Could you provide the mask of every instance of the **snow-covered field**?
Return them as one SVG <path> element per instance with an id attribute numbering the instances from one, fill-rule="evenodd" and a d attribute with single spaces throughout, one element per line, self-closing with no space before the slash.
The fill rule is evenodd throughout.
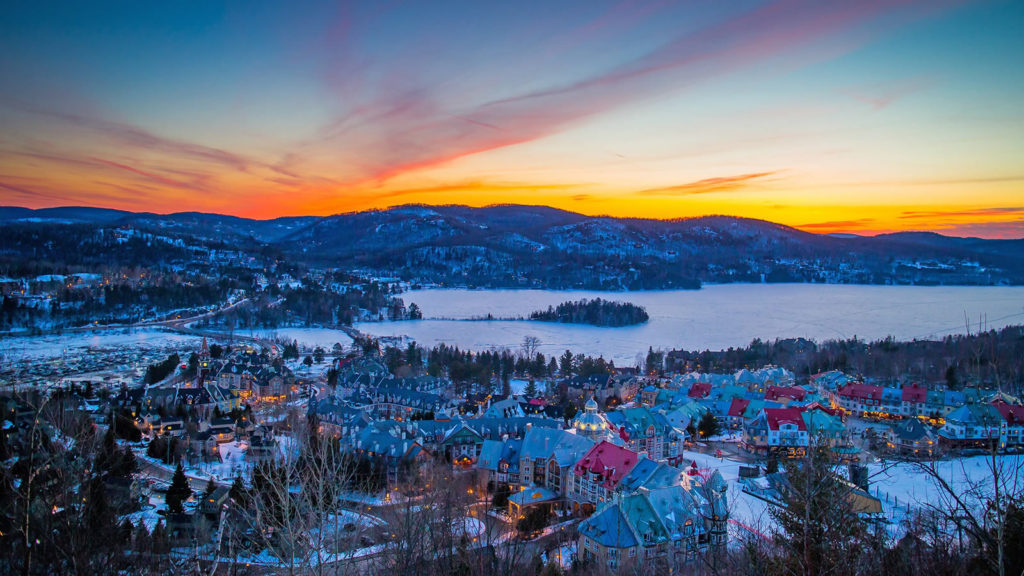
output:
<path id="1" fill-rule="evenodd" d="M 277 338 L 288 341 L 296 340 L 301 348 L 312 348 L 320 346 L 329 353 L 337 342 L 347 349 L 352 343 L 352 339 L 345 331 L 322 328 L 280 328 L 269 332 L 261 332 L 259 336 L 271 339 Z"/>
<path id="2" fill-rule="evenodd" d="M 873 464 L 869 466 L 871 493 L 881 500 L 884 508 L 897 513 L 908 505 L 913 509 L 927 503 L 940 504 L 948 500 L 948 492 L 944 492 L 936 482 L 921 470 L 921 466 L 930 466 L 934 463 L 925 462 L 921 464 L 903 463 L 895 465 Z M 976 456 L 964 458 L 934 462 L 935 469 L 956 493 L 976 503 L 993 492 L 993 464 L 990 456 Z M 1005 482 L 1015 482 L 1015 491 L 1024 492 L 1024 454 L 998 456 L 995 463 L 995 470 L 1003 481 L 999 483 L 1004 491 L 1009 487 Z"/>
<path id="3" fill-rule="evenodd" d="M 584 291 L 430 289 L 402 293 L 405 303 L 416 303 L 424 312 L 425 320 L 356 324 L 357 329 L 376 336 L 407 336 L 428 347 L 442 342 L 476 350 L 498 348 L 518 349 L 527 334 L 540 338 L 539 350 L 547 355 L 562 353 L 566 349 L 612 359 L 619 364 L 631 365 L 652 346 L 658 348 L 717 349 L 748 345 L 752 339 L 806 337 L 818 340 L 853 337 L 876 339 L 891 335 L 900 339 L 926 338 L 964 332 L 964 314 L 973 322 L 972 330 L 983 316 L 991 329 L 1024 321 L 1024 287 L 942 287 L 797 284 L 733 284 L 706 286 L 700 290 L 688 290 L 611 293 Z M 651 318 L 645 325 L 613 328 L 520 321 L 462 321 L 473 317 L 520 317 L 565 301 L 596 297 L 644 306 Z"/>
<path id="4" fill-rule="evenodd" d="M 943 502 L 944 494 L 935 481 L 922 471 L 918 465 L 906 463 L 891 465 L 877 463 L 869 465 L 870 493 L 881 500 L 884 517 L 890 521 L 890 532 L 897 536 L 902 528 L 900 522 L 906 517 L 908 510 L 912 513 L 921 510 L 923 505 L 929 503 L 939 505 Z M 719 470 L 729 486 L 728 494 L 733 536 L 744 537 L 752 533 L 757 536 L 768 536 L 773 529 L 774 521 L 768 512 L 770 504 L 752 495 L 743 492 L 738 482 L 740 462 L 695 452 L 685 452 L 685 458 L 696 461 L 700 469 Z M 991 466 L 986 456 L 977 456 L 936 462 L 936 466 L 942 478 L 961 494 L 974 484 L 983 490 L 991 490 Z M 1024 455 L 1002 455 L 997 458 L 997 467 L 1005 474 L 1016 472 L 1016 490 L 1024 490 Z M 968 501 L 983 502 L 983 494 L 976 498 L 968 498 Z"/>
<path id="5" fill-rule="evenodd" d="M 3 339 L 3 355 L 10 360 L 42 360 L 55 358 L 79 356 L 85 353 L 129 348 L 159 350 L 173 350 L 199 347 L 202 338 L 162 330 L 157 328 L 143 328 L 139 329 L 115 329 L 81 333 L 68 333 L 57 335 L 8 337 Z"/>

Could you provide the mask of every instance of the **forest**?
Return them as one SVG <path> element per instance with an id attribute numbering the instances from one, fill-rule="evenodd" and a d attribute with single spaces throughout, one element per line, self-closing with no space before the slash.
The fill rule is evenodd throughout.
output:
<path id="1" fill-rule="evenodd" d="M 530 314 L 529 319 L 539 321 L 566 323 L 587 324 L 597 326 L 614 327 L 641 324 L 648 321 L 649 317 L 644 308 L 631 303 L 617 302 L 596 298 L 591 300 L 585 299 L 574 301 L 563 302 L 554 307 L 549 306 L 547 310 L 536 311 Z"/>

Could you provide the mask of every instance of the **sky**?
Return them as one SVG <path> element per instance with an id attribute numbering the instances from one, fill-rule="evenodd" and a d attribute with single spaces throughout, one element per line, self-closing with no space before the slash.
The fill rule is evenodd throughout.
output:
<path id="1" fill-rule="evenodd" d="M 951 1 L 586 1 L 248 2 L 16 2 L 5 4 L 0 31 L 0 204 L 32 207 L 93 206 L 162 213 L 200 211 L 259 218 L 333 214 L 413 203 L 547 205 L 591 215 L 670 218 L 725 214 L 770 220 L 814 232 L 876 233 L 901 230 L 934 230 L 948 235 L 1024 238 L 1024 1 Z"/>

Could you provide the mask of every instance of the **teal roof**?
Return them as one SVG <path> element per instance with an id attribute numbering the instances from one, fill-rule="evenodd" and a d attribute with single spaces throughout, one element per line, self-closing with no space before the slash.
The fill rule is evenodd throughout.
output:
<path id="1" fill-rule="evenodd" d="M 578 532 L 595 541 L 602 546 L 616 548 L 628 548 L 638 546 L 639 542 L 632 530 L 626 517 L 615 502 L 608 502 L 599 507 L 596 512 L 578 526 Z"/>

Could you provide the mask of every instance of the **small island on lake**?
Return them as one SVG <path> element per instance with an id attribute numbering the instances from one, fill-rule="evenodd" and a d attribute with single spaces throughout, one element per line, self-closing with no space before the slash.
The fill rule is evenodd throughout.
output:
<path id="1" fill-rule="evenodd" d="M 549 306 L 547 310 L 537 311 L 530 314 L 529 320 L 564 323 L 587 324 L 597 326 L 617 327 L 641 324 L 647 322 L 649 317 L 645 309 L 634 304 L 610 301 L 597 298 L 592 300 L 584 299 L 576 301 L 563 302 L 554 307 Z"/>

